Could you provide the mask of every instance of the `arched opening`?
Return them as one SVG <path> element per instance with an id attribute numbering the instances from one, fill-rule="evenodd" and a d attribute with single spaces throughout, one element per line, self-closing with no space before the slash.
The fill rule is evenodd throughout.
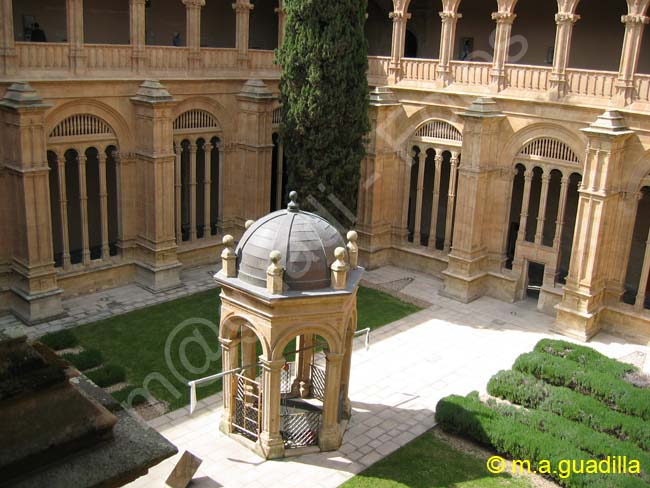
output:
<path id="1" fill-rule="evenodd" d="M 51 212 L 52 233 L 53 245 L 53 251 L 55 267 L 63 267 L 63 239 L 61 215 L 61 198 L 59 184 L 59 176 L 58 159 L 56 155 L 53 151 L 47 151 L 47 156 L 49 171 L 50 204 Z"/>
<path id="2" fill-rule="evenodd" d="M 646 74 L 650 74 L 650 30 L 647 25 L 644 28 L 643 38 L 642 41 L 637 69 L 637 73 Z"/>
<path id="3" fill-rule="evenodd" d="M 186 8 L 184 4 L 177 0 L 155 0 L 148 3 L 145 11 L 146 45 L 171 46 L 187 46 L 186 29 Z"/>
<path id="4" fill-rule="evenodd" d="M 102 257 L 102 234 L 100 201 L 99 168 L 98 150 L 93 147 L 87 149 L 85 153 L 86 161 L 86 173 L 87 217 L 90 257 L 91 261 Z"/>
<path id="5" fill-rule="evenodd" d="M 254 8 L 251 12 L 250 17 L 250 32 L 249 45 L 250 49 L 267 50 L 272 50 L 278 47 L 278 19 L 274 9 L 277 8 L 277 0 L 258 0 L 254 2 Z"/>
<path id="6" fill-rule="evenodd" d="M 537 229 L 540 206 L 540 200 L 542 188 L 542 177 L 543 171 L 540 167 L 535 167 L 532 172 L 532 177 L 528 209 L 528 215 L 525 236 L 525 240 L 529 242 L 535 242 L 535 237 Z"/>
<path id="7" fill-rule="evenodd" d="M 201 47 L 226 48 L 235 48 L 236 42 L 236 14 L 232 6 L 232 2 L 223 2 L 207 1 L 201 12 Z"/>
<path id="8" fill-rule="evenodd" d="M 583 69 L 613 71 L 618 72 L 625 28 L 620 21 L 621 17 L 627 14 L 627 6 L 625 0 L 617 0 L 608 2 L 596 2 L 582 1 L 578 3 L 576 13 L 582 17 L 574 26 L 571 49 L 570 67 Z"/>
<path id="9" fill-rule="evenodd" d="M 211 177 L 210 190 L 210 232 L 212 236 L 217 235 L 219 231 L 218 227 L 219 217 L 219 197 L 220 181 L 221 177 L 220 172 L 220 141 L 218 137 L 214 137 L 211 139 L 210 158 L 210 173 Z"/>
<path id="10" fill-rule="evenodd" d="M 410 168 L 410 177 L 408 203 L 408 217 L 407 221 L 408 235 L 408 241 L 412 243 L 414 240 L 416 220 L 416 209 L 418 193 L 417 189 L 421 152 L 419 147 L 415 146 L 411 149 L 413 153 Z"/>
<path id="11" fill-rule="evenodd" d="M 624 289 L 623 301 L 640 309 L 646 309 L 650 308 L 650 294 L 649 277 L 646 270 L 650 264 L 645 261 L 648 259 L 648 246 L 650 246 L 650 187 L 646 186 L 641 189 L 641 197 L 638 204 L 630 250 Z"/>
<path id="12" fill-rule="evenodd" d="M 535 0 L 520 0 L 517 4 L 515 12 L 517 16 L 513 24 L 509 50 L 509 57 L 507 62 L 530 65 L 551 66 L 553 61 L 556 31 L 555 15 L 557 11 L 557 2 L 542 2 Z"/>
<path id="13" fill-rule="evenodd" d="M 184 139 L 181 143 L 181 203 L 181 219 L 182 241 L 189 241 L 191 224 L 190 219 L 190 155 L 191 149 L 190 140 Z"/>
<path id="14" fill-rule="evenodd" d="M 68 41 L 66 13 L 66 0 L 13 0 L 13 12 L 14 34 L 15 41 L 24 42 L 46 42 L 63 43 Z"/>
<path id="15" fill-rule="evenodd" d="M 393 9 L 393 4 L 391 0 L 369 0 L 367 13 L 368 15 L 365 26 L 365 32 L 368 43 L 368 56 L 391 56 L 392 32 L 393 24 L 389 16 Z"/>
<path id="16" fill-rule="evenodd" d="M 65 161 L 65 181 L 67 205 L 68 236 L 71 264 L 77 264 L 82 262 L 83 256 L 82 221 L 79 176 L 79 153 L 73 149 L 69 149 L 64 153 Z"/>
<path id="17" fill-rule="evenodd" d="M 202 238 L 206 235 L 205 221 L 206 214 L 205 209 L 206 190 L 205 192 L 206 178 L 205 164 L 206 158 L 206 146 L 205 141 L 202 137 L 196 140 L 196 159 L 195 163 L 196 185 L 196 198 L 195 202 L 196 208 L 196 230 L 197 238 Z"/>
<path id="18" fill-rule="evenodd" d="M 411 18 L 408 22 L 408 29 L 406 35 L 406 47 L 404 56 L 411 58 L 438 59 L 440 50 L 441 22 L 439 14 L 440 8 L 440 4 L 429 0 L 412 0 L 409 6 L 409 11 L 411 14 Z"/>
<path id="19" fill-rule="evenodd" d="M 561 188 L 562 172 L 554 168 L 550 173 L 549 185 L 548 190 L 542 240 L 542 244 L 546 246 L 552 246 L 555 238 L 556 228 L 556 224 L 560 203 Z"/>
<path id="20" fill-rule="evenodd" d="M 454 209 L 448 208 L 449 198 L 448 198 L 450 187 L 451 165 L 451 153 L 445 150 L 442 154 L 441 171 L 439 187 L 438 208 L 437 223 L 435 231 L 435 248 L 443 251 L 445 243 L 445 237 L 452 233 L 447 231 L 448 220 L 447 218 L 448 212 L 453 212 Z"/>
<path id="21" fill-rule="evenodd" d="M 491 62 L 493 58 L 495 25 L 491 18 L 491 14 L 496 11 L 498 6 L 496 1 L 474 0 L 463 0 L 460 4 L 459 11 L 463 17 L 458 21 L 456 35 L 456 46 L 455 59 L 465 61 Z"/>
<path id="22" fill-rule="evenodd" d="M 511 270 L 515 255 L 517 239 L 520 226 L 522 209 L 524 186 L 524 179 L 525 167 L 521 164 L 517 164 L 515 167 L 516 172 L 513 179 L 512 191 L 511 195 L 510 214 L 508 229 L 506 256 L 506 268 Z"/>
<path id="23" fill-rule="evenodd" d="M 130 44 L 130 23 L 129 0 L 111 0 L 109 3 L 104 0 L 83 0 L 83 6 L 84 42 L 91 44 Z"/>
<path id="24" fill-rule="evenodd" d="M 436 153 L 434 149 L 430 148 L 425 151 L 425 163 L 421 213 L 420 217 L 421 221 L 421 232 L 420 245 L 425 246 L 429 245 L 431 234 L 435 234 L 435 229 L 431 229 L 431 219 L 433 212 L 434 189 L 435 177 L 435 163 Z"/>
<path id="25" fill-rule="evenodd" d="M 577 173 L 572 173 L 568 182 L 568 189 L 564 223 L 561 227 L 560 256 L 556 280 L 558 283 L 565 284 L 569 269 L 575 229 L 579 199 L 579 187 L 583 177 Z"/>

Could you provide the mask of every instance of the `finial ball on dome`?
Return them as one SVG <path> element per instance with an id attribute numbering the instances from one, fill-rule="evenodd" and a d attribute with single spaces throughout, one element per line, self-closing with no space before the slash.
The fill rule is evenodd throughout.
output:
<path id="1" fill-rule="evenodd" d="M 299 210 L 299 206 L 297 202 L 298 195 L 296 191 L 292 191 L 289 193 L 289 197 L 290 201 L 288 205 L 287 210 L 291 212 L 298 212 Z"/>
<path id="2" fill-rule="evenodd" d="M 281 254 L 279 251 L 275 250 L 274 250 L 270 253 L 269 257 L 272 263 L 277 264 L 281 259 Z"/>
<path id="3" fill-rule="evenodd" d="M 351 230 L 347 233 L 347 238 L 348 240 L 353 242 L 357 241 L 358 237 L 357 231 Z"/>
<path id="4" fill-rule="evenodd" d="M 226 247 L 230 248 L 234 246 L 234 237 L 231 235 L 228 234 L 223 237 L 222 242 Z"/>
<path id="5" fill-rule="evenodd" d="M 343 260 L 345 256 L 345 248 L 341 247 L 337 247 L 334 252 L 336 258 L 340 260 Z"/>
<path id="6" fill-rule="evenodd" d="M 247 230 L 256 222 L 253 220 L 247 220 L 245 223 L 245 229 Z"/>

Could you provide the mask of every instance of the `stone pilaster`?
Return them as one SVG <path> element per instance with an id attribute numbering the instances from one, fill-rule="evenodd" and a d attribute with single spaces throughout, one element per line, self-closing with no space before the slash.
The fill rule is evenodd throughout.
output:
<path id="1" fill-rule="evenodd" d="M 233 194 L 229 197 L 241 199 L 242 212 L 239 217 L 256 219 L 269 213 L 271 171 L 272 167 L 272 114 L 275 97 L 266 85 L 261 80 L 248 80 L 244 85 L 242 91 L 238 94 L 239 108 L 238 132 L 239 138 L 236 157 L 240 162 L 239 168 L 235 168 L 238 187 L 233 189 Z M 255 192 L 246 191 L 247 188 L 256 188 Z"/>
<path id="2" fill-rule="evenodd" d="M 637 69 L 641 48 L 643 34 L 646 26 L 650 21 L 650 17 L 640 14 L 629 14 L 622 17 L 621 21 L 625 24 L 625 35 L 622 49 L 618 79 L 616 85 L 616 94 L 613 100 L 617 106 L 623 106 L 631 104 L 634 100 L 634 78 Z"/>
<path id="3" fill-rule="evenodd" d="M 493 91 L 502 91 L 506 86 L 506 78 L 505 67 L 508 57 L 512 27 L 517 14 L 507 11 L 499 11 L 492 14 L 492 18 L 496 23 L 496 34 L 495 39 L 493 64 L 491 72 L 491 87 Z"/>
<path id="4" fill-rule="evenodd" d="M 551 93 L 552 98 L 557 99 L 565 96 L 567 89 L 566 70 L 568 66 L 570 56 L 572 35 L 574 25 L 581 17 L 573 13 L 577 2 L 573 1 L 572 10 L 568 12 L 564 11 L 558 12 L 555 17 L 556 25 L 556 35 L 553 62 L 553 67 L 550 79 Z"/>
<path id="5" fill-rule="evenodd" d="M 187 46 L 189 49 L 189 65 L 190 69 L 197 69 L 201 67 L 200 51 L 201 31 L 201 9 L 205 4 L 205 0 L 181 0 L 186 7 L 186 32 Z"/>
<path id="6" fill-rule="evenodd" d="M 135 139 L 137 143 L 136 152 L 138 199 L 137 205 L 142 209 L 139 232 L 136 242 L 137 281 L 146 288 L 156 292 L 179 286 L 180 265 L 176 254 L 174 192 L 175 173 L 174 168 L 175 157 L 172 146 L 172 108 L 174 101 L 165 87 L 157 81 L 145 81 L 131 100 L 135 107 L 136 129 Z"/>
<path id="7" fill-rule="evenodd" d="M 76 74 L 81 74 L 85 72 L 86 56 L 84 46 L 84 29 L 83 6 L 83 0 L 66 0 L 67 26 L 67 31 L 69 46 L 70 69 Z"/>
<path id="8" fill-rule="evenodd" d="M 394 84 L 400 81 L 402 73 L 401 60 L 404 54 L 406 33 L 406 25 L 411 16 L 411 14 L 398 10 L 396 10 L 388 15 L 393 22 L 392 38 L 391 59 L 389 69 L 389 83 Z"/>
<path id="9" fill-rule="evenodd" d="M 285 29 L 286 23 L 286 10 L 284 6 L 284 0 L 279 0 L 279 6 L 275 10 L 278 16 L 278 47 L 281 47 L 283 43 Z"/>
<path id="10" fill-rule="evenodd" d="M 437 68 L 437 81 L 441 87 L 446 87 L 453 81 L 451 75 L 450 62 L 452 57 L 455 44 L 457 22 L 463 15 L 453 11 L 445 11 L 440 12 L 441 24 L 441 37 L 439 58 L 439 62 Z"/>
<path id="11" fill-rule="evenodd" d="M 236 2 L 232 4 L 232 8 L 236 11 L 236 47 L 240 63 L 246 64 L 248 60 L 248 54 L 250 34 L 250 14 L 254 7 L 250 2 L 250 0 L 236 0 Z"/>
<path id="12" fill-rule="evenodd" d="M 130 28 L 130 42 L 133 50 L 132 55 L 133 67 L 136 72 L 142 72 L 146 67 L 146 39 L 145 16 L 145 0 L 129 0 Z"/>
<path id="13" fill-rule="evenodd" d="M 236 376 L 231 374 L 223 377 L 223 410 L 219 427 L 221 431 L 227 434 L 232 433 L 232 424 L 235 416 L 235 412 Z M 239 367 L 238 360 L 239 356 L 238 351 L 240 340 L 233 340 L 220 338 L 222 354 L 222 371 L 230 371 Z"/>
<path id="14" fill-rule="evenodd" d="M 45 131 L 44 114 L 49 107 L 31 86 L 25 83 L 14 83 L 8 89 L 0 103 L 0 114 L 2 118 L 1 142 L 5 149 L 3 162 L 9 181 L 11 208 L 9 216 L 10 221 L 4 223 L 6 231 L 11 228 L 13 247 L 10 253 L 12 257 L 10 265 L 12 276 L 10 287 L 12 293 L 11 308 L 15 315 L 30 325 L 55 318 L 64 314 L 61 302 L 61 290 L 57 285 L 57 277 L 54 269 L 49 179 L 49 168 L 46 155 L 47 135 Z"/>
<path id="15" fill-rule="evenodd" d="M 263 376 L 262 421 L 262 427 L 258 442 L 259 451 L 262 456 L 268 459 L 278 458 L 284 456 L 284 442 L 280 433 L 280 392 L 281 372 L 285 363 L 284 359 L 271 361 L 261 356 L 260 361 L 262 366 Z"/>
<path id="16" fill-rule="evenodd" d="M 14 37 L 13 16 L 13 4 L 12 0 L 0 0 L 0 73 L 7 75 L 14 74 L 16 65 L 16 54 Z"/>
<path id="17" fill-rule="evenodd" d="M 339 401 L 341 381 L 342 362 L 344 358 L 344 354 L 330 352 L 326 352 L 325 399 L 323 403 L 323 410 L 321 428 L 319 435 L 319 446 L 321 451 L 333 451 L 340 447 L 343 433 L 339 427 Z"/>
<path id="18" fill-rule="evenodd" d="M 453 247 L 449 256 L 449 267 L 444 273 L 444 286 L 441 294 L 466 303 L 485 295 L 488 263 L 488 233 L 486 227 L 491 211 L 489 204 L 490 200 L 490 178 L 497 165 L 497 156 L 499 141 L 499 129 L 504 116 L 497 108 L 495 101 L 489 98 L 479 98 L 463 113 L 459 114 L 464 120 L 462 157 L 463 162 L 458 171 L 458 186 L 455 223 L 453 237 Z"/>
<path id="19" fill-rule="evenodd" d="M 576 227 L 570 267 L 562 301 L 557 307 L 556 330 L 560 333 L 583 340 L 588 340 L 600 330 L 600 316 L 605 304 L 605 291 L 608 280 L 608 263 L 611 257 L 608 252 L 623 196 L 622 183 L 625 143 L 634 132 L 625 127 L 623 118 L 618 112 L 608 111 L 599 117 L 597 121 L 588 128 L 583 130 L 589 139 L 583 181 L 579 191 L 580 195 L 578 206 Z"/>
<path id="20" fill-rule="evenodd" d="M 383 252 L 390 249 L 393 215 L 400 206 L 398 195 L 400 194 L 399 179 L 400 164 L 403 164 L 396 146 L 395 120 L 401 112 L 401 106 L 397 101 L 392 91 L 387 88 L 377 88 L 370 93 L 370 109 L 371 131 L 366 157 L 362 160 L 359 187 L 356 230 L 359 236 L 359 251 L 361 263 L 365 266 L 371 268 L 379 266 L 387 262 Z"/>

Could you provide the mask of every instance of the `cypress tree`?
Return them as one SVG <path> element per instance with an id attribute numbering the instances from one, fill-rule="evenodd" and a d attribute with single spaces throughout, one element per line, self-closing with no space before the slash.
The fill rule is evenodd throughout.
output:
<path id="1" fill-rule="evenodd" d="M 281 133 L 289 170 L 287 189 L 299 191 L 301 207 L 316 211 L 326 217 L 333 217 L 341 227 L 350 227 L 356 214 L 360 164 L 365 155 L 365 139 L 370 129 L 368 110 L 369 103 L 367 45 L 364 30 L 368 0 L 285 0 L 286 16 L 286 30 L 282 47 L 278 50 L 277 59 L 282 68 L 280 87 L 283 119 Z M 342 208 L 333 201 L 340 201 L 348 211 Z"/>

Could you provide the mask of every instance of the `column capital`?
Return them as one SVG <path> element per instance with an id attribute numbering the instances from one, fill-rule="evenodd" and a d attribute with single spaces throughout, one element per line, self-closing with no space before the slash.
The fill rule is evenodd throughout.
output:
<path id="1" fill-rule="evenodd" d="M 462 18 L 463 16 L 462 14 L 457 12 L 451 11 L 440 11 L 439 15 L 443 23 L 446 22 L 453 21 L 457 21 L 457 20 Z"/>
<path id="2" fill-rule="evenodd" d="M 389 13 L 389 18 L 393 20 L 393 22 L 404 22 L 408 20 L 413 16 L 409 13 L 398 11 L 394 11 Z"/>
<path id="3" fill-rule="evenodd" d="M 253 6 L 250 2 L 246 2 L 240 1 L 238 0 L 237 2 L 232 4 L 232 8 L 238 13 L 249 11 L 252 11 L 254 8 L 254 4 Z"/>
<path id="4" fill-rule="evenodd" d="M 285 366 L 286 362 L 284 358 L 274 360 L 270 360 L 263 356 L 259 356 L 259 361 L 264 371 L 277 372 L 281 370 Z"/>
<path id="5" fill-rule="evenodd" d="M 342 361 L 344 357 L 344 353 L 338 353 L 327 351 L 325 354 L 328 366 L 330 364 L 338 364 Z"/>
<path id="6" fill-rule="evenodd" d="M 499 24 L 512 24 L 517 16 L 515 13 L 509 12 L 498 11 L 491 14 L 491 18 Z"/>
<path id="7" fill-rule="evenodd" d="M 581 19 L 581 16 L 576 14 L 564 12 L 559 13 L 555 14 L 555 20 L 557 25 L 570 24 L 574 24 Z"/>
<path id="8" fill-rule="evenodd" d="M 205 1 L 207 0 L 182 0 L 182 3 L 187 7 L 197 7 L 199 8 L 205 6 Z"/>
<path id="9" fill-rule="evenodd" d="M 129 0 L 129 4 L 134 6 L 138 6 L 140 5 L 144 6 L 146 4 L 146 0 Z"/>
<path id="10" fill-rule="evenodd" d="M 646 24 L 650 23 L 650 17 L 644 15 L 638 14 L 629 14 L 621 16 L 621 21 L 623 24 L 630 25 Z"/>

